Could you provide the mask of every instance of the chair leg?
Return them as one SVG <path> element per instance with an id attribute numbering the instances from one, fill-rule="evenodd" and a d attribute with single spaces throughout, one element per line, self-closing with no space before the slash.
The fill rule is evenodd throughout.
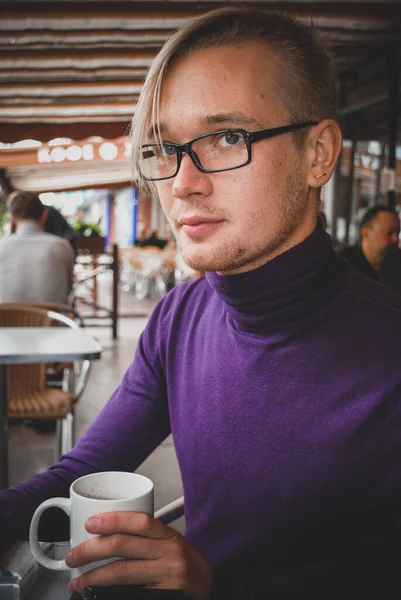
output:
<path id="1" fill-rule="evenodd" d="M 56 427 L 55 444 L 55 463 L 59 460 L 60 456 L 70 451 L 74 447 L 75 436 L 74 417 L 72 413 L 68 413 L 65 418 L 57 419 Z"/>
<path id="2" fill-rule="evenodd" d="M 75 362 L 72 367 L 73 368 L 68 369 L 64 369 L 62 384 L 62 388 L 64 392 L 69 392 L 73 394 L 74 398 L 76 397 L 76 375 Z"/>
<path id="3" fill-rule="evenodd" d="M 65 419 L 57 419 L 56 423 L 55 442 L 54 458 L 54 462 L 58 461 L 61 455 L 62 451 L 62 421 Z"/>
<path id="4" fill-rule="evenodd" d="M 62 430 L 61 441 L 61 453 L 64 454 L 68 452 L 73 448 L 74 444 L 74 417 L 72 413 L 68 413 L 66 417 L 62 421 L 61 426 Z"/>

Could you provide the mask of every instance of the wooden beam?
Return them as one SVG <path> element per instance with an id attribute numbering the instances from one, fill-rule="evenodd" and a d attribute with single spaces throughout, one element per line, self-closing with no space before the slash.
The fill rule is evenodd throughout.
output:
<path id="1" fill-rule="evenodd" d="M 88 127 L 111 126 L 129 123 L 146 72 L 161 45 L 174 29 L 190 17 L 221 6 L 222 2 L 211 0 L 155 0 L 71 1 L 41 0 L 17 2 L 0 1 L 0 119 L 0 137 L 17 134 L 4 131 L 4 125 L 26 129 L 32 126 L 42 129 L 45 125 L 59 130 L 70 125 L 80 128 L 84 123 Z M 313 18 L 327 36 L 335 56 L 336 67 L 340 73 L 350 69 L 377 49 L 396 41 L 400 35 L 399 3 L 384 0 L 374 3 L 363 0 L 323 0 L 273 1 L 239 0 L 223 2 L 225 6 L 249 5 L 273 9 L 286 10 L 303 18 Z M 363 107 L 378 101 L 379 97 L 359 98 L 359 80 L 354 97 L 349 95 L 349 111 L 359 110 L 358 119 Z"/>
<path id="2" fill-rule="evenodd" d="M 380 103 L 388 97 L 388 89 L 380 82 L 362 86 L 356 90 L 346 94 L 345 99 L 345 105 L 340 110 L 340 115 L 347 115 L 358 112 L 362 110 Z"/>
<path id="3" fill-rule="evenodd" d="M 82 70 L 78 68 L 70 68 L 32 69 L 25 69 L 23 68 L 14 70 L 0 71 L 0 80 L 8 83 L 38 81 L 44 82 L 51 81 L 59 82 L 96 81 L 109 81 L 125 79 L 131 81 L 143 80 L 147 71 L 147 67 L 119 68 L 115 68 L 111 67 Z"/>
<path id="4" fill-rule="evenodd" d="M 83 100 L 82 96 L 65 96 L 61 98 L 41 97 L 43 98 L 25 96 L 20 98 L 19 96 L 4 98 L 0 96 L 0 105 L 6 110 L 7 106 L 12 114 L 14 106 L 18 111 L 22 108 L 27 107 L 31 107 L 33 103 L 36 106 L 48 107 L 52 113 L 53 109 L 60 109 L 60 112 L 67 113 L 70 106 L 79 105 Z M 100 98 L 103 105 L 118 106 L 129 103 L 132 108 L 136 103 L 138 99 L 138 94 L 132 94 L 110 95 L 104 94 L 101 96 L 86 96 L 85 99 L 86 104 L 94 107 L 98 105 Z"/>
<path id="5" fill-rule="evenodd" d="M 2 29 L 23 30 L 39 30 L 46 29 L 63 30 L 80 29 L 84 20 L 88 30 L 117 28 L 126 29 L 145 29 L 149 28 L 170 29 L 180 27 L 187 18 L 221 7 L 221 2 L 203 2 L 201 6 L 196 2 L 124 2 L 114 1 L 113 3 L 100 1 L 95 4 L 86 4 L 84 8 L 81 2 L 58 3 L 54 2 L 21 2 L 11 8 L 8 2 L 0 2 L 0 13 L 2 8 L 6 16 L 2 24 Z M 283 10 L 316 20 L 320 26 L 337 27 L 340 22 L 346 29 L 357 29 L 394 27 L 398 11 L 396 3 L 363 3 L 352 1 L 346 3 L 338 2 L 313 2 L 259 1 L 256 5 L 262 8 Z M 224 6 L 238 6 L 238 2 L 227 2 Z M 249 2 L 241 1 L 241 5 L 249 4 L 255 6 L 255 1 Z"/>
<path id="6" fill-rule="evenodd" d="M 22 18 L 8 14 L 2 22 L 2 31 L 39 31 L 43 30 L 66 31 L 81 30 L 83 20 L 89 31 L 98 30 L 120 29 L 127 31 L 136 31 L 152 29 L 163 30 L 174 30 L 182 26 L 189 16 L 195 15 L 196 13 L 179 15 L 174 17 L 168 13 L 158 15 L 144 14 L 138 14 L 135 12 L 124 14 L 117 17 L 115 13 L 107 14 L 98 12 L 92 15 L 84 14 L 80 10 L 72 14 L 63 14 L 63 18 L 48 13 L 40 17 L 36 14 L 25 13 Z"/>
<path id="7" fill-rule="evenodd" d="M 90 72 L 102 70 L 106 68 L 118 71 L 124 70 L 128 73 L 130 69 L 141 69 L 143 73 L 150 67 L 157 53 L 156 49 L 148 53 L 138 52 L 123 53 L 119 51 L 117 55 L 112 52 L 108 55 L 103 50 L 97 54 L 93 52 L 89 55 L 82 53 L 74 53 L 65 51 L 61 54 L 49 57 L 48 51 L 23 53 L 19 52 L 19 56 L 0 51 L 0 71 L 12 75 L 20 72 L 31 73 L 34 78 L 34 71 L 49 72 L 55 69 L 60 71 L 65 69 Z M 342 57 L 353 62 L 355 53 L 357 58 L 366 54 L 371 54 L 374 49 L 368 42 L 364 45 L 358 44 L 354 47 L 341 50 L 337 46 L 334 50 L 334 59 L 339 61 Z"/>
<path id="8" fill-rule="evenodd" d="M 137 31 L 113 30 L 104 31 L 100 30 L 90 31 L 85 30 L 75 31 L 55 31 L 47 30 L 22 32 L 18 31 L 12 31 L 2 32 L 0 26 L 0 49 L 10 52 L 20 49 L 27 50 L 54 49 L 93 49 L 105 47 L 114 49 L 127 47 L 131 49 L 159 47 L 169 38 L 173 30 L 160 31 L 156 30 Z M 329 42 L 339 42 L 343 45 L 348 43 L 352 45 L 359 42 L 386 43 L 392 40 L 396 41 L 399 31 L 361 30 L 363 31 L 337 28 L 321 28 Z"/>
<path id="9" fill-rule="evenodd" d="M 397 42 L 399 39 L 399 31 L 395 27 L 394 31 L 368 30 L 346 30 L 339 28 L 332 28 L 328 29 L 320 26 L 320 29 L 331 46 L 335 46 L 346 49 L 350 46 L 357 45 L 361 43 L 371 44 L 382 44 L 387 45 L 392 42 Z"/>
<path id="10" fill-rule="evenodd" d="M 176 17 L 196 14 L 222 7 L 222 2 L 211 0 L 175 0 L 166 1 L 160 0 L 135 0 L 127 1 L 115 0 L 111 3 L 107 0 L 98 0 L 90 2 L 80 1 L 43 1 L 32 0 L 14 2 L 10 8 L 10 2 L 4 1 L 0 2 L 0 10 L 4 10 L 8 17 L 17 18 L 21 16 L 32 18 L 60 18 L 60 13 L 66 19 L 80 15 L 84 18 L 92 17 L 96 15 L 103 17 L 116 17 L 137 15 L 138 18 L 174 15 Z M 394 0 L 381 0 L 380 4 L 376 2 L 368 2 L 361 0 L 297 0 L 293 1 L 267 0 L 225 0 L 223 4 L 229 6 L 247 6 L 275 9 L 280 6 L 284 10 L 293 10 L 302 13 L 314 10 L 318 12 L 351 14 L 358 11 L 363 15 L 376 16 L 382 14 L 394 14 L 396 8 Z"/>
<path id="11" fill-rule="evenodd" d="M 124 181 L 123 179 L 117 182 L 107 181 L 101 183 L 97 183 L 92 180 L 87 182 L 83 181 L 80 183 L 74 185 L 73 181 L 71 182 L 64 181 L 61 187 L 52 186 L 51 191 L 76 191 L 98 189 L 111 189 L 116 190 L 134 186 L 134 181 L 128 178 Z M 50 191 L 43 180 L 42 183 L 38 182 L 37 187 L 31 188 L 31 187 L 27 190 L 38 194 Z"/>
<path id="12" fill-rule="evenodd" d="M 156 51 L 134 51 L 127 53 L 122 53 L 121 50 L 116 51 L 112 50 L 108 52 L 102 50 L 98 52 L 93 51 L 89 52 L 69 51 L 53 51 L 50 55 L 48 51 L 36 51 L 28 52 L 19 50 L 14 53 L 0 51 L 0 71 L 13 70 L 21 68 L 30 70 L 35 69 L 63 68 L 94 69 L 108 67 L 117 68 L 121 67 L 125 68 L 134 67 L 149 67 L 156 56 Z"/>
<path id="13" fill-rule="evenodd" d="M 41 123 L 44 124 L 48 123 L 53 124 L 63 124 L 68 123 L 77 124 L 86 122 L 101 123 L 113 122 L 120 123 L 131 121 L 131 117 L 126 115 L 101 115 L 97 116 L 87 115 L 73 117 L 53 116 L 40 117 L 36 113 L 30 117 L 14 117 L 10 118 L 0 117 L 0 123 L 17 124 Z M 0 135 L 3 134 L 1 130 Z"/>
<path id="14" fill-rule="evenodd" d="M 129 95 L 134 96 L 139 94 L 142 88 L 142 83 L 134 83 L 127 81 L 120 81 L 108 82 L 105 86 L 104 82 L 70 83 L 43 83 L 39 80 L 28 84 L 13 83 L 12 87 L 9 83 L 0 82 L 0 98 L 14 98 L 18 97 L 39 98 L 46 98 L 61 99 L 70 96 L 80 96 L 89 97 L 116 95 Z"/>
<path id="15" fill-rule="evenodd" d="M 37 105 L 4 107 L 0 105 L 0 120 L 14 118 L 36 118 L 59 117 L 64 119 L 78 117 L 130 117 L 133 113 L 135 103 L 129 102 L 127 103 L 111 104 L 84 104 L 86 103 L 66 106 L 45 106 Z"/>
<path id="16" fill-rule="evenodd" d="M 24 168 L 31 166 L 44 168 L 48 169 L 50 164 L 60 167 L 64 165 L 77 166 L 82 170 L 88 168 L 93 169 L 96 163 L 100 164 L 105 168 L 112 164 L 118 166 L 129 164 L 130 136 L 124 136 L 116 139 L 96 139 L 72 140 L 68 142 L 64 139 L 52 144 L 28 145 L 22 147 L 0 148 L 0 168 Z"/>
<path id="17" fill-rule="evenodd" d="M 51 123 L 43 123 L 35 121 L 20 123 L 13 123 L 5 122 L 0 120 L 0 143 L 15 143 L 24 139 L 31 139 L 43 142 L 47 142 L 58 137 L 64 137 L 76 140 L 80 140 L 96 136 L 112 139 L 127 135 L 130 125 L 130 119 L 116 122 L 107 121 L 105 122 L 95 121 L 81 121 L 77 123 L 66 121 Z"/>
<path id="18" fill-rule="evenodd" d="M 128 159 L 124 161 L 117 160 L 99 165 L 99 163 L 91 164 L 80 164 L 54 163 L 43 165 L 22 167 L 6 168 L 6 174 L 14 188 L 31 191 L 54 191 L 72 189 L 72 188 L 79 189 L 83 187 L 90 188 L 95 185 L 107 188 L 109 184 L 122 184 L 132 180 L 132 170 Z"/>
<path id="19" fill-rule="evenodd" d="M 352 139 L 356 139 L 361 141 L 370 140 L 376 140 L 387 144 L 388 128 L 388 104 L 386 99 L 385 101 L 377 105 L 362 110 L 356 115 L 352 113 L 345 117 L 343 127 L 343 133 L 345 138 Z M 398 134 L 401 139 L 401 117 L 399 117 L 397 127 Z"/>
<path id="20" fill-rule="evenodd" d="M 40 61 L 47 57 L 49 63 L 56 62 L 62 60 L 68 57 L 75 60 L 78 59 L 83 63 L 87 61 L 90 63 L 95 60 L 108 60 L 112 59 L 114 64 L 122 60 L 133 58 L 140 60 L 145 63 L 154 58 L 155 54 L 154 50 L 142 50 L 124 51 L 118 48 L 108 48 L 107 52 L 103 49 L 91 49 L 88 51 L 76 50 L 71 48 L 67 50 L 63 49 L 53 48 L 50 54 L 48 50 L 29 50 L 11 47 L 6 51 L 0 51 L 0 61 L 6 63 L 7 60 L 15 62 L 21 59 L 25 60 L 27 59 L 33 62 L 37 60 Z"/>
<path id="21" fill-rule="evenodd" d="M 77 31 L 59 31 L 55 32 L 50 30 L 32 31 L 23 32 L 17 31 L 12 31 L 3 32 L 0 25 L 0 47 L 6 49 L 29 48 L 27 49 L 56 48 L 91 48 L 98 46 L 104 45 L 108 47 L 117 47 L 138 45 L 143 48 L 146 44 L 159 45 L 169 38 L 173 30 L 160 31 L 156 29 L 151 29 L 144 31 L 136 31 L 112 30 L 104 31 L 100 30 L 92 31 L 88 31 L 84 29 Z"/>

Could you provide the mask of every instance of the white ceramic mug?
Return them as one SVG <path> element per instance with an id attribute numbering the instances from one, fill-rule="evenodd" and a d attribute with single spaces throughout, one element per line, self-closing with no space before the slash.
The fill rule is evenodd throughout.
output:
<path id="1" fill-rule="evenodd" d="M 32 554 L 38 562 L 49 569 L 58 570 L 69 570 L 65 560 L 55 560 L 50 558 L 43 553 L 38 542 L 38 526 L 40 517 L 45 510 L 51 507 L 59 507 L 70 516 L 71 548 L 93 537 L 85 528 L 85 523 L 88 518 L 100 513 L 122 511 L 132 511 L 143 512 L 153 515 L 154 509 L 153 484 L 151 480 L 141 475 L 132 473 L 111 471 L 96 473 L 84 476 L 74 481 L 70 486 L 70 498 L 53 498 L 44 502 L 36 509 L 31 522 L 29 538 Z M 71 577 L 75 578 L 88 571 L 119 558 L 117 557 L 91 563 L 76 569 L 71 569 Z"/>

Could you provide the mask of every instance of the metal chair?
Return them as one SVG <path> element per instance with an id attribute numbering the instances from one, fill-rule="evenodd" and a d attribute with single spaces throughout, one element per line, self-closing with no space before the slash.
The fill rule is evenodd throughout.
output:
<path id="1" fill-rule="evenodd" d="M 67 304 L 62 304 L 50 302 L 10 302 L 6 305 L 13 306 L 19 306 L 24 307 L 29 306 L 35 308 L 42 308 L 48 310 L 53 311 L 59 314 L 63 315 L 76 322 L 79 327 L 85 327 L 84 321 L 79 313 L 73 305 Z"/>
<path id="2" fill-rule="evenodd" d="M 135 298 L 139 301 L 147 299 L 158 298 L 162 297 L 166 291 L 166 286 L 163 276 L 163 272 L 166 255 L 160 248 L 154 247 L 147 247 L 143 248 L 133 247 L 120 249 L 120 259 L 122 264 L 121 273 L 121 279 L 124 291 L 133 291 Z"/>
<path id="3" fill-rule="evenodd" d="M 69 451 L 74 446 L 74 405 L 84 390 L 90 369 L 90 361 L 82 361 L 78 363 L 64 363 L 61 388 L 52 387 L 46 384 L 46 364 L 12 365 L 8 366 L 8 395 L 9 399 L 8 412 L 9 418 L 15 420 L 56 421 L 56 441 L 55 456 L 57 460 L 61 454 Z M 77 324 L 71 319 L 59 313 L 23 303 L 5 303 L 0 305 L 0 326 L 7 327 L 48 327 L 56 325 L 68 326 L 78 328 Z"/>
<path id="4" fill-rule="evenodd" d="M 58 387 L 62 389 L 67 389 L 73 394 L 74 404 L 79 400 L 85 388 L 91 367 L 91 361 L 87 360 L 80 361 L 57 363 L 53 363 L 46 366 L 46 377 L 48 387 Z M 85 325 L 82 318 L 76 310 L 71 306 L 47 302 L 23 303 L 8 303 L 0 304 L 0 308 L 5 307 L 18 309 L 35 308 L 46 310 L 48 316 L 52 321 L 51 326 L 67 326 L 76 329 Z"/>

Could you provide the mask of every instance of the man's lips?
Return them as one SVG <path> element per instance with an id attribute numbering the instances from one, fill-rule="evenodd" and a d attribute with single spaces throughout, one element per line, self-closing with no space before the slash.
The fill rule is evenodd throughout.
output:
<path id="1" fill-rule="evenodd" d="M 224 221 L 220 219 L 214 219 L 209 217 L 195 216 L 189 217 L 184 217 L 177 219 L 180 226 L 185 233 L 190 236 L 197 236 L 206 234 L 212 231 L 218 227 Z"/>

